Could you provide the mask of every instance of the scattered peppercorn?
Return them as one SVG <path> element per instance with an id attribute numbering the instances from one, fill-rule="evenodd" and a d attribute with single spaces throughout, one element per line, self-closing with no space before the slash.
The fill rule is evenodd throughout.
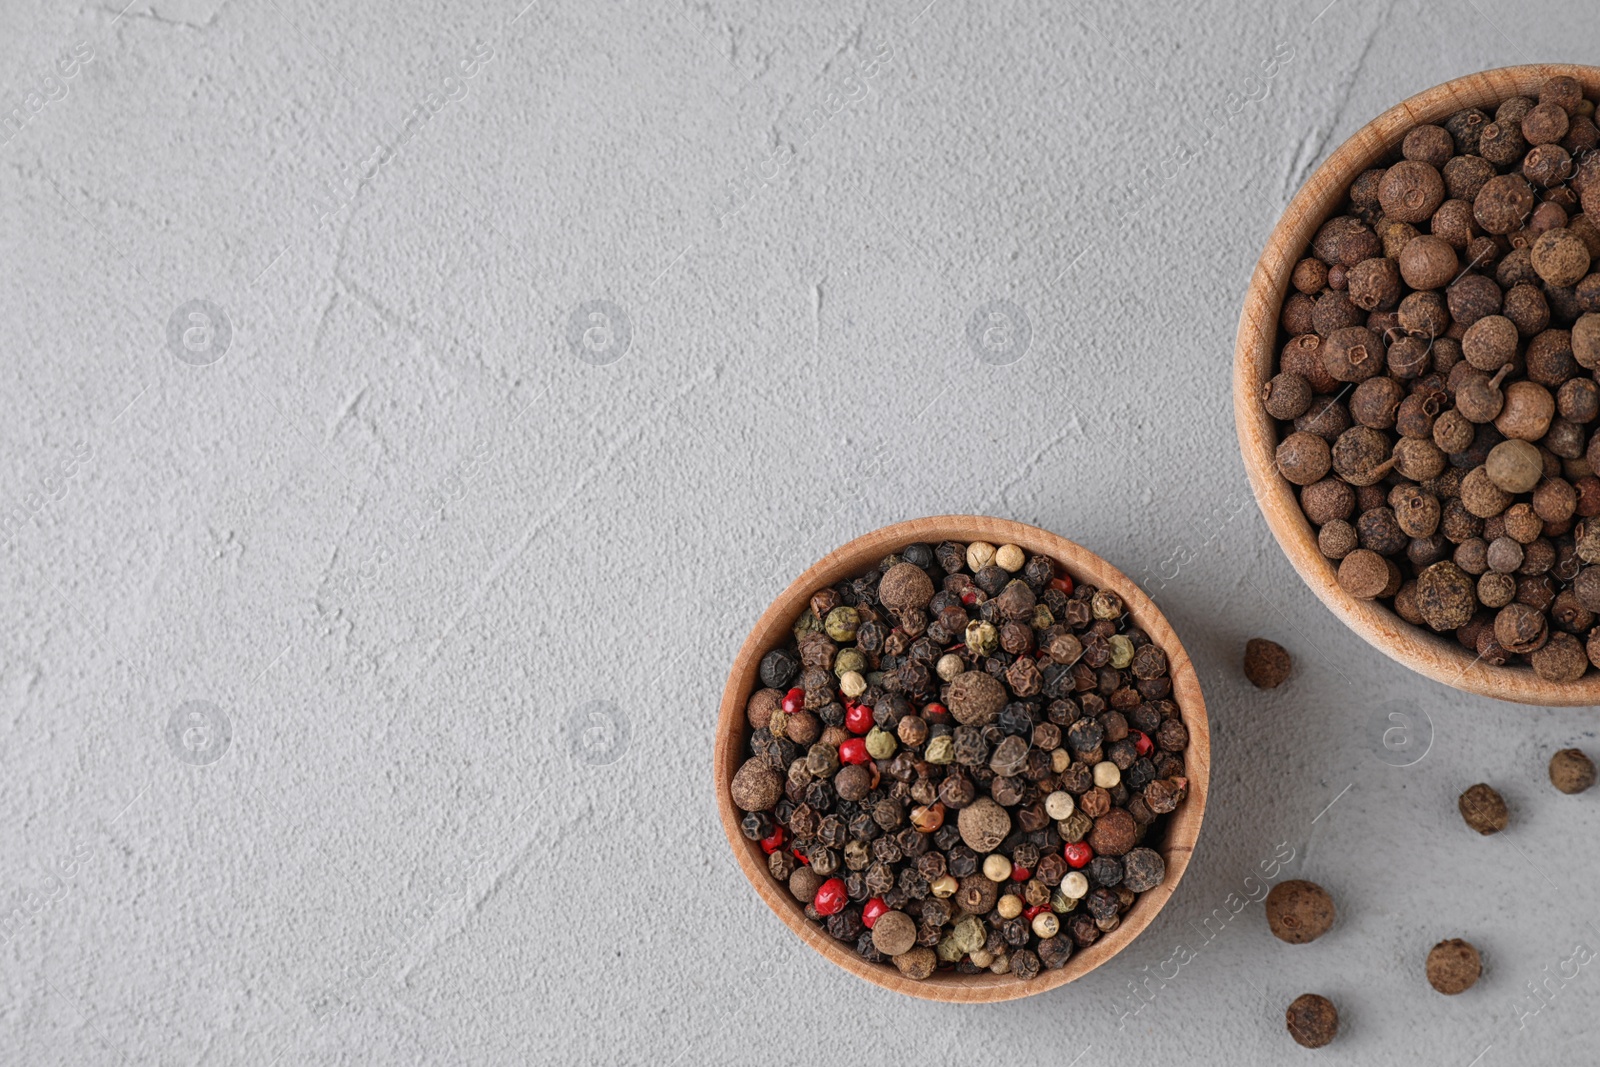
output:
<path id="1" fill-rule="evenodd" d="M 1341 209 L 1318 228 L 1295 267 L 1281 314 L 1278 363 L 1259 400 L 1279 428 L 1275 466 L 1292 486 L 1343 591 L 1354 598 L 1387 604 L 1409 624 L 1455 636 L 1471 655 L 1493 666 L 1514 665 L 1556 683 L 1576 682 L 1600 665 L 1600 575 L 1586 603 L 1573 580 L 1583 564 L 1600 564 L 1600 502 L 1600 391 L 1589 372 L 1600 370 L 1600 231 L 1600 172 L 1594 160 L 1600 136 L 1580 83 L 1561 76 L 1492 110 L 1465 109 L 1442 123 L 1410 128 L 1389 157 L 1356 178 Z"/>
<path id="2" fill-rule="evenodd" d="M 1272 933 L 1281 940 L 1291 944 L 1304 944 L 1315 940 L 1328 931 L 1335 919 L 1335 909 L 1332 899 L 1322 887 L 1309 881 L 1296 879 L 1277 883 L 1265 898 L 1265 914 Z"/>
<path id="3" fill-rule="evenodd" d="M 1483 835 L 1496 833 L 1505 828 L 1508 822 L 1508 813 L 1506 805 L 1500 794 L 1490 786 L 1481 783 L 1471 786 L 1459 796 L 1458 805 L 1461 815 L 1469 827 Z"/>
<path id="4" fill-rule="evenodd" d="M 1568 794 L 1581 793 L 1593 786 L 1596 780 L 1596 768 L 1591 759 L 1581 750 L 1574 748 L 1559 750 L 1552 757 L 1549 764 L 1549 776 L 1552 783 L 1559 791 Z"/>
<path id="5" fill-rule="evenodd" d="M 1291 1037 L 1300 1045 L 1307 1048 L 1320 1048 L 1330 1043 L 1338 1032 L 1338 1013 L 1332 1002 L 1324 996 L 1308 993 L 1297 997 L 1286 1010 L 1286 1024 Z"/>
<path id="6" fill-rule="evenodd" d="M 1425 967 L 1427 979 L 1434 989 L 1445 995 L 1455 995 L 1465 991 L 1476 983 L 1482 972 L 1481 958 L 1476 948 L 1468 942 L 1460 939 L 1449 939 L 1436 944 L 1430 951 L 1427 957 Z"/>
<path id="7" fill-rule="evenodd" d="M 1247 641 L 1244 656 L 1244 672 L 1248 680 L 1256 687 L 1262 689 L 1273 689 L 1282 684 L 1290 674 L 1292 663 L 1288 652 L 1275 642 L 1261 638 L 1253 638 Z"/>
<path id="8" fill-rule="evenodd" d="M 1172 693 L 1168 657 L 1139 627 L 1116 592 L 1076 582 L 1048 559 L 1011 544 L 910 545 L 866 573 L 814 593 L 788 644 L 762 656 L 759 688 L 746 700 L 751 755 L 735 774 L 729 794 L 745 815 L 740 831 L 763 849 L 769 869 L 815 922 L 862 958 L 923 980 L 940 968 L 1034 977 L 1115 928 L 1139 895 L 1163 884 L 1162 821 L 1187 795 L 1184 758 L 1191 736 Z M 1362 416 L 1382 422 L 1398 418 L 1399 398 L 1383 387 L 1363 393 Z M 1357 278 L 1381 282 L 1383 271 L 1373 266 Z"/>

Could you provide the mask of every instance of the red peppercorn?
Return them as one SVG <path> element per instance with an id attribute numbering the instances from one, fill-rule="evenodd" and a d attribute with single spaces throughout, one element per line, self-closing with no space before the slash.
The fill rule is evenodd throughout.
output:
<path id="1" fill-rule="evenodd" d="M 862 764 L 868 762 L 871 757 L 866 748 L 864 739 L 857 737 L 842 742 L 839 747 L 839 758 L 842 763 L 853 764 Z"/>
<path id="2" fill-rule="evenodd" d="M 782 710 L 787 714 L 795 714 L 805 707 L 805 690 L 800 687 L 794 687 L 787 692 L 782 701 Z"/>
<path id="3" fill-rule="evenodd" d="M 1031 876 L 1031 871 L 1026 868 L 1018 866 L 1013 866 L 1010 877 L 1015 882 L 1026 882 Z"/>
<path id="4" fill-rule="evenodd" d="M 873 709 L 866 704 L 850 704 L 846 706 L 845 723 L 847 729 L 856 734 L 863 735 L 869 732 L 874 726 Z"/>
<path id="5" fill-rule="evenodd" d="M 787 839 L 787 832 L 782 825 L 776 827 L 772 835 L 761 840 L 760 844 L 766 854 L 770 855 L 782 847 Z"/>
<path id="6" fill-rule="evenodd" d="M 809 859 L 797 849 L 795 849 L 790 852 L 800 863 L 809 865 Z"/>
<path id="7" fill-rule="evenodd" d="M 1064 857 L 1072 868 L 1077 869 L 1084 867 L 1093 859 L 1094 855 L 1092 848 L 1085 842 L 1080 841 L 1066 844 L 1063 851 Z"/>
<path id="8" fill-rule="evenodd" d="M 942 703 L 934 702 L 925 705 L 922 711 L 922 716 L 929 724 L 947 724 L 951 723 L 951 717 L 946 707 Z"/>
<path id="9" fill-rule="evenodd" d="M 1042 904 L 1025 909 L 1023 916 L 1031 923 L 1036 916 L 1051 909 L 1049 904 Z"/>
<path id="10" fill-rule="evenodd" d="M 1155 746 L 1153 742 L 1149 736 L 1141 731 L 1131 731 L 1136 747 L 1136 751 L 1139 756 L 1148 756 L 1153 750 Z"/>
<path id="11" fill-rule="evenodd" d="M 961 602 L 966 606 L 972 606 L 976 601 L 979 593 L 973 589 L 968 589 L 960 595 Z"/>
<path id="12" fill-rule="evenodd" d="M 882 898 L 872 897 L 863 905 L 862 916 L 863 925 L 870 930 L 881 915 L 890 910 Z"/>
<path id="13" fill-rule="evenodd" d="M 1062 576 L 1054 579 L 1050 582 L 1051 587 L 1066 595 L 1070 595 L 1074 588 L 1074 584 L 1070 576 Z"/>
<path id="14" fill-rule="evenodd" d="M 812 903 L 817 913 L 823 916 L 833 915 L 844 908 L 848 899 L 845 883 L 842 879 L 836 877 L 827 879 L 818 889 Z"/>

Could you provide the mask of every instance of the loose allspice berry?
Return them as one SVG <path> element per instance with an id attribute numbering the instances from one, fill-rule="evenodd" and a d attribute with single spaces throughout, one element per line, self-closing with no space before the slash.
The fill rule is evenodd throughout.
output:
<path id="1" fill-rule="evenodd" d="M 1310 881 L 1296 879 L 1278 883 L 1269 892 L 1265 901 L 1265 913 L 1270 930 L 1278 939 L 1291 944 L 1304 944 L 1315 940 L 1331 929 L 1336 913 L 1334 903 L 1324 888 Z"/>
<path id="2" fill-rule="evenodd" d="M 1480 783 L 1467 788 L 1458 799 L 1458 807 L 1462 817 L 1469 827 L 1483 835 L 1494 834 L 1504 829 L 1508 823 L 1508 810 L 1503 798 L 1496 790 L 1486 784 Z"/>
<path id="3" fill-rule="evenodd" d="M 1337 1036 L 1339 1022 L 1337 1009 L 1329 999 L 1322 995 L 1307 993 L 1296 998 L 1289 1006 L 1286 1012 L 1286 1026 L 1292 1038 L 1300 1045 L 1307 1048 L 1320 1048 L 1330 1043 Z"/>
<path id="4" fill-rule="evenodd" d="M 1580 749 L 1570 748 L 1555 752 L 1549 763 L 1549 777 L 1556 789 L 1565 794 L 1575 794 L 1583 792 L 1593 786 L 1596 780 L 1596 768 L 1590 758 Z"/>
<path id="5" fill-rule="evenodd" d="M 1445 995 L 1458 995 L 1473 986 L 1482 974 L 1482 962 L 1478 950 L 1467 941 L 1457 938 L 1442 941 L 1434 946 L 1428 954 L 1425 966 L 1427 979 L 1434 989 Z"/>
<path id="6" fill-rule="evenodd" d="M 1274 689 L 1287 680 L 1291 671 L 1292 663 L 1290 655 L 1281 645 L 1265 638 L 1251 638 L 1246 643 L 1243 664 L 1244 673 L 1253 686 L 1259 689 Z"/>

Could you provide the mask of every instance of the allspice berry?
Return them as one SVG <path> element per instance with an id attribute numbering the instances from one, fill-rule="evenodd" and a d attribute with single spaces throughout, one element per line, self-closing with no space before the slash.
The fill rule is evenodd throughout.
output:
<path id="1" fill-rule="evenodd" d="M 958 812 L 957 823 L 962 840 L 968 847 L 981 854 L 989 853 L 996 849 L 1011 831 L 1011 819 L 1006 809 L 989 797 L 981 797 Z"/>
<path id="2" fill-rule="evenodd" d="M 1260 638 L 1251 638 L 1246 644 L 1243 665 L 1244 672 L 1248 680 L 1258 689 L 1272 689 L 1282 684 L 1290 675 L 1292 664 L 1290 655 L 1283 647 L 1272 641 Z"/>
<path id="3" fill-rule="evenodd" d="M 788 886 L 792 895 L 803 904 L 810 904 L 815 897 L 818 890 L 825 880 L 823 876 L 807 865 L 802 864 L 794 869 L 788 880 Z"/>
<path id="4" fill-rule="evenodd" d="M 1596 782 L 1596 766 L 1583 751 L 1575 748 L 1559 750 L 1552 757 L 1549 764 L 1549 776 L 1552 783 L 1561 793 L 1574 794 L 1584 792 Z"/>
<path id="5" fill-rule="evenodd" d="M 776 689 L 764 688 L 754 692 L 748 700 L 746 709 L 747 719 L 752 729 L 763 729 L 768 726 L 773 713 L 781 708 L 783 693 Z"/>
<path id="6" fill-rule="evenodd" d="M 1435 563 L 1423 569 L 1417 578 L 1416 607 L 1431 628 L 1441 632 L 1458 628 L 1470 621 L 1477 606 L 1474 581 L 1454 562 L 1446 560 Z"/>
<path id="7" fill-rule="evenodd" d="M 1292 1038 L 1300 1045 L 1307 1048 L 1320 1048 L 1330 1043 L 1338 1033 L 1338 1013 L 1333 1003 L 1324 996 L 1308 993 L 1297 997 L 1286 1010 L 1286 1026 Z"/>
<path id="8" fill-rule="evenodd" d="M 1590 666 L 1585 648 L 1572 633 L 1557 632 L 1550 635 L 1546 643 L 1529 655 L 1529 662 L 1534 672 L 1542 679 L 1555 682 L 1573 682 L 1581 678 Z"/>
<path id="9" fill-rule="evenodd" d="M 893 566 L 882 577 L 879 588 L 879 598 L 885 606 L 897 613 L 922 609 L 927 606 L 934 593 L 933 582 L 924 570 L 914 564 L 902 562 Z"/>
<path id="10" fill-rule="evenodd" d="M 1458 808 L 1467 825 L 1482 835 L 1490 835 L 1504 829 L 1508 822 L 1508 812 L 1504 800 L 1498 792 L 1486 784 L 1481 783 L 1472 786 L 1462 793 L 1458 800 Z"/>
<path id="11" fill-rule="evenodd" d="M 1532 491 L 1543 476 L 1543 460 L 1538 448 L 1527 440 L 1509 439 L 1498 444 L 1490 451 L 1485 464 L 1485 471 L 1490 481 L 1507 493 L 1518 494 Z"/>
<path id="12" fill-rule="evenodd" d="M 1335 920 L 1336 910 L 1330 896 L 1321 886 L 1309 881 L 1296 879 L 1281 882 L 1274 886 L 1265 899 L 1265 913 L 1271 931 L 1278 939 L 1291 944 L 1304 944 L 1315 940 L 1327 932 Z"/>
<path id="13" fill-rule="evenodd" d="M 1560 228 L 1547 231 L 1538 237 L 1531 249 L 1531 259 L 1534 269 L 1547 285 L 1561 287 L 1574 285 L 1588 274 L 1591 256 L 1587 244 L 1571 229 Z"/>
<path id="14" fill-rule="evenodd" d="M 1368 549 L 1357 549 L 1340 561 L 1337 577 L 1340 586 L 1350 595 L 1359 599 L 1372 599 L 1378 597 L 1389 584 L 1389 563 L 1377 553 Z"/>
<path id="15" fill-rule="evenodd" d="M 1435 990 L 1446 995 L 1456 995 L 1466 990 L 1476 983 L 1482 972 L 1481 957 L 1474 946 L 1462 939 L 1450 939 L 1436 944 L 1428 954 L 1425 967 L 1428 980 Z"/>
<path id="16" fill-rule="evenodd" d="M 752 758 L 745 761 L 736 773 L 731 783 L 730 794 L 735 804 L 742 810 L 749 812 L 770 810 L 776 805 L 782 793 L 783 782 L 779 775 L 759 758 Z"/>
<path id="17" fill-rule="evenodd" d="M 1398 258 L 1398 270 L 1406 285 L 1418 291 L 1443 289 L 1456 278 L 1460 268 L 1456 251 L 1446 240 L 1430 234 L 1417 236 L 1407 243 Z"/>
<path id="18" fill-rule="evenodd" d="M 934 948 L 919 946 L 892 958 L 893 965 L 906 977 L 915 980 L 924 980 L 934 972 L 938 961 Z"/>
<path id="19" fill-rule="evenodd" d="M 1385 216 L 1391 220 L 1408 223 L 1420 223 L 1429 219 L 1444 200 L 1446 192 L 1444 182 L 1437 169 L 1426 163 L 1415 160 L 1405 160 L 1387 169 L 1379 185 L 1379 200 Z"/>
<path id="20" fill-rule="evenodd" d="M 1131 815 L 1123 808 L 1113 808 L 1103 816 L 1097 819 L 1087 837 L 1088 843 L 1097 855 L 1122 856 L 1135 846 L 1137 838 L 1138 827 Z"/>
<path id="21" fill-rule="evenodd" d="M 946 702 L 951 715 L 963 726 L 986 726 L 997 718 L 1007 702 L 1008 698 L 1004 685 L 986 671 L 970 670 L 958 675 L 949 684 Z"/>
<path id="22" fill-rule="evenodd" d="M 906 953 L 916 946 L 917 932 L 917 922 L 903 911 L 891 910 L 880 915 L 874 922 L 871 933 L 873 945 L 880 953 L 892 957 Z"/>
<path id="23" fill-rule="evenodd" d="M 1535 194 L 1531 185 L 1518 174 L 1502 174 L 1487 180 L 1474 200 L 1474 216 L 1480 226 L 1490 234 L 1507 235 L 1519 230 L 1535 206 Z"/>
<path id="24" fill-rule="evenodd" d="M 1276 448 L 1276 460 L 1279 471 L 1287 480 L 1297 485 L 1308 485 L 1322 479 L 1328 472 L 1331 466 L 1331 451 L 1328 442 L 1318 435 L 1307 432 L 1295 432 L 1284 438 Z"/>

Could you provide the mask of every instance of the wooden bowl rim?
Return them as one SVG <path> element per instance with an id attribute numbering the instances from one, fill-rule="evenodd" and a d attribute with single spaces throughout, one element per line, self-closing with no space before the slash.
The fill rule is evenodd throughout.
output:
<path id="1" fill-rule="evenodd" d="M 1336 569 L 1318 550 L 1315 531 L 1301 510 L 1293 486 L 1275 470 L 1277 428 L 1258 400 L 1276 362 L 1279 313 L 1293 269 L 1317 230 L 1342 204 L 1352 181 L 1398 146 L 1407 131 L 1419 124 L 1440 123 L 1460 109 L 1496 105 L 1511 96 L 1528 94 L 1552 76 L 1567 75 L 1579 80 L 1590 98 L 1600 94 L 1600 67 L 1572 64 L 1534 64 L 1495 69 L 1457 78 L 1417 94 L 1379 115 L 1342 144 L 1301 187 L 1273 230 L 1251 277 L 1237 332 L 1233 385 L 1236 427 L 1245 467 L 1255 496 L 1270 529 L 1300 576 L 1342 621 L 1375 648 L 1414 671 L 1454 688 L 1488 697 L 1534 705 L 1577 706 L 1600 704 L 1600 670 L 1572 684 L 1542 680 L 1529 667 L 1495 667 L 1481 662 L 1453 640 L 1410 625 L 1384 605 L 1351 597 L 1337 584 Z"/>
<path id="2" fill-rule="evenodd" d="M 971 1003 L 1010 1000 L 1045 992 L 1084 976 L 1116 955 L 1146 928 L 1170 898 L 1187 869 L 1202 822 L 1209 788 L 1209 722 L 1197 672 L 1176 633 L 1148 595 L 1111 564 L 1078 544 L 1031 525 L 993 517 L 950 515 L 899 522 L 857 537 L 816 562 L 788 586 L 761 615 L 737 654 L 722 697 L 714 754 L 714 778 L 721 823 L 742 871 L 766 904 L 803 941 L 833 963 L 867 981 L 899 993 L 928 1000 Z M 1076 950 L 1065 966 L 1026 982 L 1011 975 L 967 975 L 941 970 L 922 982 L 906 978 L 891 966 L 867 962 L 805 918 L 802 906 L 769 875 L 759 844 L 744 838 L 739 829 L 741 814 L 731 802 L 730 783 L 745 753 L 750 731 L 744 710 L 749 696 L 758 686 L 759 658 L 787 638 L 813 592 L 843 578 L 863 572 L 885 556 L 909 544 L 947 541 L 1009 543 L 1049 556 L 1077 579 L 1120 593 L 1135 623 L 1167 653 L 1174 700 L 1191 737 L 1185 760 L 1190 785 L 1187 799 L 1169 819 L 1160 851 L 1167 867 L 1163 884 L 1141 895 L 1118 928 L 1088 948 Z"/>

